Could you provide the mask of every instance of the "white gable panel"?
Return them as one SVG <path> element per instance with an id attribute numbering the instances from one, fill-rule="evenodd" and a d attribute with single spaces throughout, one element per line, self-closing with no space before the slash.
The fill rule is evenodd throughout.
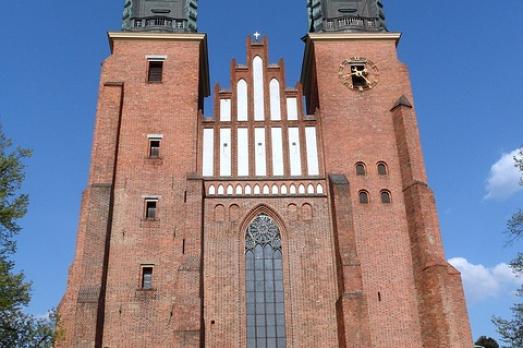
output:
<path id="1" fill-rule="evenodd" d="M 226 128 L 220 130 L 220 176 L 231 176 L 231 129 Z"/>
<path id="2" fill-rule="evenodd" d="M 272 128 L 271 132 L 272 134 L 272 152 L 273 174 L 275 176 L 283 176 L 284 174 L 283 148 L 282 137 L 282 128 Z"/>
<path id="3" fill-rule="evenodd" d="M 247 84 L 245 80 L 240 80 L 237 84 L 237 120 L 240 121 L 247 121 L 248 119 L 248 89 Z"/>
<path id="4" fill-rule="evenodd" d="M 305 129 L 306 143 L 307 159 L 308 175 L 315 176 L 319 175 L 319 164 L 318 157 L 317 140 L 316 127 L 306 127 Z"/>
<path id="5" fill-rule="evenodd" d="M 203 161 L 202 176 L 214 176 L 214 129 L 204 129 L 203 134 Z"/>
<path id="6" fill-rule="evenodd" d="M 256 176 L 267 176 L 266 169 L 266 149 L 265 132 L 265 128 L 256 128 L 255 131 L 255 170 Z"/>
<path id="7" fill-rule="evenodd" d="M 298 120 L 298 107 L 297 98 L 293 97 L 289 97 L 291 98 L 287 98 L 287 114 L 288 120 Z"/>
<path id="8" fill-rule="evenodd" d="M 238 176 L 249 176 L 249 145 L 248 128 L 239 128 L 237 131 L 237 139 L 238 167 L 237 165 L 238 171 Z"/>
<path id="9" fill-rule="evenodd" d="M 264 99 L 264 82 L 263 61 L 261 57 L 257 56 L 253 59 L 253 80 L 254 102 L 254 119 L 257 121 L 263 121 L 265 117 L 265 113 L 264 106 L 265 106 Z"/>
<path id="10" fill-rule="evenodd" d="M 231 121 L 231 100 L 229 99 L 221 99 L 220 102 L 220 120 L 226 122 Z"/>
<path id="11" fill-rule="evenodd" d="M 288 129 L 289 133 L 289 148 L 290 162 L 291 176 L 302 176 L 301 155 L 300 145 L 299 128 L 294 127 Z"/>
<path id="12" fill-rule="evenodd" d="M 281 109 L 280 88 L 280 84 L 278 80 L 277 79 L 273 79 L 270 83 L 270 106 L 271 120 L 281 120 Z"/>

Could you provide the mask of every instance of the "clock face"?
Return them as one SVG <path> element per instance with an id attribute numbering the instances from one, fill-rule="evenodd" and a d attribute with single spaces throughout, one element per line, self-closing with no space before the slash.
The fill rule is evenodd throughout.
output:
<path id="1" fill-rule="evenodd" d="M 371 61 L 369 59 L 357 57 L 353 57 L 343 61 L 339 68 L 339 78 L 341 83 L 350 89 L 361 91 L 374 88 L 378 83 L 379 71 L 375 64 Z"/>

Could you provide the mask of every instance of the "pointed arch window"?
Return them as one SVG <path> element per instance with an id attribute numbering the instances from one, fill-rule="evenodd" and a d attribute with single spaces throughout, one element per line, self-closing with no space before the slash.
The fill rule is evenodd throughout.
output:
<path id="1" fill-rule="evenodd" d="M 279 228 L 268 215 L 262 214 L 254 219 L 247 229 L 245 243 L 246 291 L 247 321 L 247 348 L 260 348 L 273 347 L 282 348 L 286 347 L 285 316 L 281 238 Z"/>

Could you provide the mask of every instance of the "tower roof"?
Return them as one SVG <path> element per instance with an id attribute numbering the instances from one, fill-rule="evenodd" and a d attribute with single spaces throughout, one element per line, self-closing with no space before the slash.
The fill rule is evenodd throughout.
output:
<path id="1" fill-rule="evenodd" d="M 387 31 L 385 23 L 385 19 L 382 0 L 307 0 L 308 13 L 309 17 L 309 32 L 380 32 Z"/>
<path id="2" fill-rule="evenodd" d="M 125 0 L 122 29 L 123 31 L 146 32 L 197 32 L 197 20 L 198 0 Z"/>

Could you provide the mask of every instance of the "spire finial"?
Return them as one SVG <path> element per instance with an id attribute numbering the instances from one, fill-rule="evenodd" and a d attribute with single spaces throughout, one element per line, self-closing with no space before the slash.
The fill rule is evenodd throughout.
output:
<path id="1" fill-rule="evenodd" d="M 262 35 L 263 34 L 260 34 L 257 30 L 253 35 L 254 38 L 256 42 L 259 42 L 259 40 Z"/>

